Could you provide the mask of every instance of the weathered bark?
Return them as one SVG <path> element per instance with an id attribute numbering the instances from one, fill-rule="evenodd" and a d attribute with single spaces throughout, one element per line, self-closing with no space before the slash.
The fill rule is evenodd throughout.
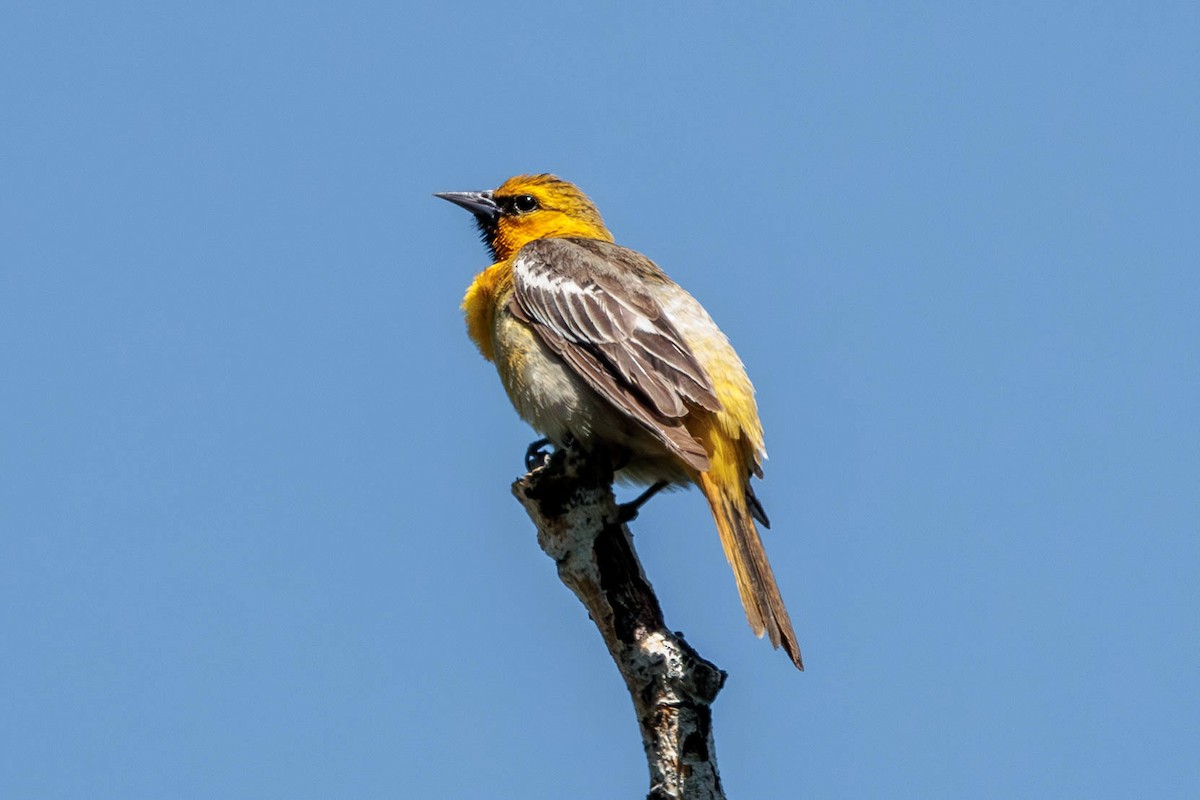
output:
<path id="1" fill-rule="evenodd" d="M 619 521 L 619 510 L 612 491 L 612 472 L 601 457 L 591 459 L 571 449 L 557 451 L 545 466 L 538 467 L 513 484 L 513 491 L 537 526 L 539 545 L 556 563 L 560 578 L 584 604 L 602 636 L 630 692 L 638 719 L 650 772 L 650 799 L 723 800 L 724 796 L 716 764 L 712 730 L 711 706 L 727 674 L 700 656 L 679 634 L 666 629 L 660 606 L 635 553 L 628 528 Z"/>

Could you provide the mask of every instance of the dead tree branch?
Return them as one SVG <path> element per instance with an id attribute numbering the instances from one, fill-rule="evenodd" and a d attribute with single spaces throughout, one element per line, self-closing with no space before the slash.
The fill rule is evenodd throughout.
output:
<path id="1" fill-rule="evenodd" d="M 715 760 L 711 706 L 727 675 L 702 657 L 679 634 L 666 629 L 661 608 L 636 556 L 628 528 L 621 521 L 612 490 L 612 472 L 600 458 L 589 459 L 573 449 L 557 451 L 545 466 L 537 468 L 513 484 L 513 490 L 537 527 L 539 545 L 556 562 L 561 580 L 576 594 L 597 626 L 630 692 L 639 722 L 650 773 L 650 800 L 725 800 Z"/>

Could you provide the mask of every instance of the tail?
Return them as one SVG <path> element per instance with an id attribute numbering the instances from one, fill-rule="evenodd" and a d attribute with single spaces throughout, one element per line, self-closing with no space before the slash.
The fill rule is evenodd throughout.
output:
<path id="1" fill-rule="evenodd" d="M 697 481 L 709 502 L 726 556 L 732 567 L 740 597 L 750 625 L 757 636 L 766 633 L 773 646 L 783 648 L 797 668 L 803 670 L 803 663 L 795 634 L 753 519 L 747 482 L 748 471 L 741 468 L 740 459 L 732 459 L 732 465 L 717 452 L 712 471 L 699 474 Z"/>

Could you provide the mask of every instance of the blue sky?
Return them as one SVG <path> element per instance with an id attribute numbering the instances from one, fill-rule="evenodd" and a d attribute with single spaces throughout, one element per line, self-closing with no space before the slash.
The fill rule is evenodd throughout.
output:
<path id="1" fill-rule="evenodd" d="M 395 4 L 10 4 L 0 28 L 0 674 L 0 794 L 7 798 L 606 798 L 644 794 L 646 774 L 629 699 L 583 610 L 558 581 L 509 489 L 531 438 L 465 334 L 457 304 L 473 273 L 488 263 L 467 216 L 430 193 L 493 187 L 513 173 L 553 171 L 588 190 L 620 242 L 645 252 L 703 301 L 737 346 L 757 386 L 771 456 L 760 494 L 775 524 L 766 541 L 810 668 L 803 674 L 749 633 L 702 498 L 694 491 L 655 499 L 635 525 L 636 541 L 672 626 L 731 675 L 715 709 L 718 763 L 731 798 L 1194 797 L 1200 784 L 1200 421 L 1200 197 L 1200 14 L 1189 4 L 1052 3 L 969 10 L 958 4 L 593 7 L 465 2 L 407 9 Z"/>

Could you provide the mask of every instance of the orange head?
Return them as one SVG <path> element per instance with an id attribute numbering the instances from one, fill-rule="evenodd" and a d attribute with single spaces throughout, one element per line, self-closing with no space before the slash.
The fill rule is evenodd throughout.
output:
<path id="1" fill-rule="evenodd" d="M 513 176 L 495 190 L 479 192 L 448 192 L 435 195 L 464 207 L 474 214 L 483 239 L 496 261 L 506 260 L 531 241 L 551 237 L 579 237 L 612 241 L 612 237 L 593 202 L 577 187 L 550 174 Z"/>

